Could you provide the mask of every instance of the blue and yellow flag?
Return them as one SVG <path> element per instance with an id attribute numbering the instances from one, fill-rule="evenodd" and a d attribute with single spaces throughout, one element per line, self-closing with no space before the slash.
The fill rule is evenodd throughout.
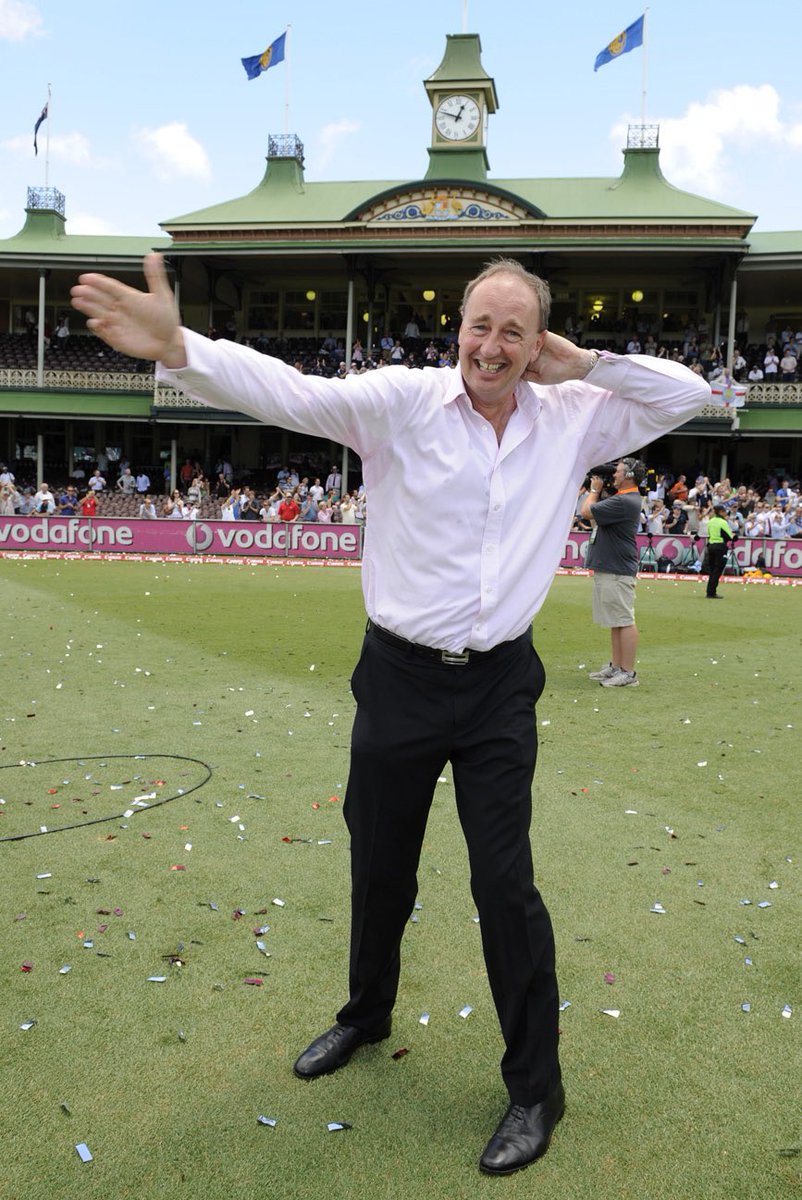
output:
<path id="1" fill-rule="evenodd" d="M 250 81 L 256 79 L 261 73 L 284 60 L 285 50 L 286 32 L 276 39 L 263 53 L 259 55 L 240 59 Z"/>
<path id="2" fill-rule="evenodd" d="M 594 71 L 598 70 L 600 66 L 604 65 L 643 44 L 645 13 L 610 42 L 596 57 Z"/>

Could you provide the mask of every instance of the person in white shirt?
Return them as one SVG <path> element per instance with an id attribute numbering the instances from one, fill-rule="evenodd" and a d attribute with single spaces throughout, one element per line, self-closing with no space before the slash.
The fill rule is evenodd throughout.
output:
<path id="1" fill-rule="evenodd" d="M 787 516 L 780 505 L 778 504 L 768 510 L 768 536 L 776 539 L 786 537 L 787 535 Z"/>
<path id="2" fill-rule="evenodd" d="M 665 521 L 669 514 L 663 501 L 657 500 L 652 503 L 651 509 L 646 518 L 646 530 L 653 535 L 662 535 Z"/>
<path id="3" fill-rule="evenodd" d="M 466 837 L 488 976 L 506 1046 L 500 1069 L 511 1103 L 480 1158 L 479 1168 L 487 1174 L 510 1174 L 544 1154 L 565 1107 L 558 1053 L 558 994 L 552 921 L 534 884 L 530 841 L 531 789 L 537 750 L 535 705 L 544 687 L 544 670 L 532 643 L 531 627 L 561 559 L 580 483 L 590 468 L 658 438 L 687 420 L 710 400 L 708 383 L 678 364 L 643 356 L 619 356 L 583 348 L 547 331 L 550 298 L 547 285 L 513 260 L 497 260 L 467 285 L 463 298 L 458 370 L 391 368 L 338 380 L 302 375 L 280 361 L 228 341 L 210 341 L 178 326 L 174 299 L 159 255 L 146 258 L 147 295 L 105 276 L 83 274 L 71 292 L 91 331 L 125 354 L 159 360 L 157 379 L 207 403 L 351 447 L 359 454 L 371 505 L 361 573 L 369 623 L 352 683 L 357 704 L 344 813 L 351 839 L 352 909 L 350 996 L 333 1025 L 296 1060 L 294 1072 L 306 1080 L 342 1068 L 360 1046 L 388 1038 L 399 979 L 400 945 L 417 894 L 416 870 L 436 781 L 450 759 L 461 823 Z M 409 521 L 424 495 L 437 521 Z M 539 503 L 531 505 L 532 480 L 537 480 Z"/>
<path id="4" fill-rule="evenodd" d="M 47 483 L 43 482 L 33 498 L 33 510 L 35 514 L 49 515 L 55 512 L 56 506 L 56 499 L 53 493 L 51 492 Z"/>
<path id="5" fill-rule="evenodd" d="M 744 530 L 745 536 L 750 537 L 765 538 L 770 536 L 770 522 L 768 506 L 765 501 L 758 501 L 754 511 L 746 518 Z"/>

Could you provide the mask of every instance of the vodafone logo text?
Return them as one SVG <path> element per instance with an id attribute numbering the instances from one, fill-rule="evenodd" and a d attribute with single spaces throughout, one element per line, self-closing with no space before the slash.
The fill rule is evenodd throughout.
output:
<path id="1" fill-rule="evenodd" d="M 218 553 L 245 552 L 273 552 L 282 554 L 356 556 L 359 549 L 359 531 L 355 528 L 320 528 L 310 524 L 278 524 L 258 525 L 250 522 L 241 524 L 226 522 L 212 524 L 198 521 L 189 523 L 185 533 L 187 545 L 194 552 Z"/>

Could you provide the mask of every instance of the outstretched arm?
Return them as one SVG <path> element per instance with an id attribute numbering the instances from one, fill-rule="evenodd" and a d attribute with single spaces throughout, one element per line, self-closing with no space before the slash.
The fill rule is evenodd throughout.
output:
<path id="1" fill-rule="evenodd" d="M 144 271 L 148 286 L 147 293 L 133 288 L 113 278 L 95 273 L 81 275 L 77 284 L 71 289 L 72 305 L 88 317 L 87 327 L 116 350 L 134 357 L 160 361 L 168 368 L 177 369 L 187 365 L 183 339 L 173 294 L 167 279 L 162 256 L 154 253 L 144 258 Z"/>

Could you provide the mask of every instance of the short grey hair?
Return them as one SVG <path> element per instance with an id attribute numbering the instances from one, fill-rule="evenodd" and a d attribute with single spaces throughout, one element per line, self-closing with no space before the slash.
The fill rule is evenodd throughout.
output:
<path id="1" fill-rule="evenodd" d="M 548 328 L 551 305 L 551 295 L 548 283 L 540 277 L 529 271 L 515 258 L 497 257 L 486 264 L 480 273 L 466 284 L 460 307 L 460 314 L 464 316 L 464 311 L 471 294 L 478 285 L 488 279 L 500 274 L 510 275 L 522 282 L 532 290 L 538 303 L 540 315 L 540 333 Z"/>

